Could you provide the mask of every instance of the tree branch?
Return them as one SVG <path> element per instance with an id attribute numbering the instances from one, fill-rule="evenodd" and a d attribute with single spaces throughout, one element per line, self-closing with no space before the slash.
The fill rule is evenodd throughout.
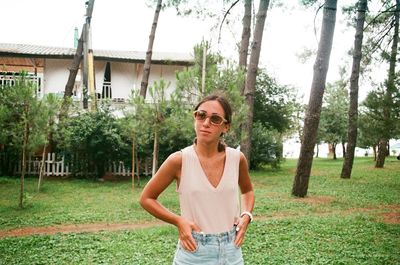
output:
<path id="1" fill-rule="evenodd" d="M 219 29 L 218 42 L 219 43 L 220 43 L 221 35 L 222 27 L 225 20 L 230 11 L 239 1 L 240 0 L 236 0 L 229 8 L 225 13 L 220 25 Z"/>

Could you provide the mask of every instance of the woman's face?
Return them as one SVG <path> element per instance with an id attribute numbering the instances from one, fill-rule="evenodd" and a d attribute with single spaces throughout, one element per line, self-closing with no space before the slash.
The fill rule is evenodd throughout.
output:
<path id="1" fill-rule="evenodd" d="M 199 119 L 194 119 L 194 125 L 197 138 L 197 141 L 201 141 L 210 142 L 218 141 L 221 133 L 227 133 L 229 129 L 230 125 L 224 122 L 220 125 L 212 124 L 209 117 L 214 114 L 218 115 L 225 118 L 225 114 L 224 110 L 218 101 L 213 100 L 211 101 L 207 101 L 203 103 L 198 107 L 197 111 L 206 112 L 207 118 L 203 120 Z"/>

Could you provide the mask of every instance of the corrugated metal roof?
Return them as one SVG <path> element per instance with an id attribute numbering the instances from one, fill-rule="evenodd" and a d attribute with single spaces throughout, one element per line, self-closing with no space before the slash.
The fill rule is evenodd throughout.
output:
<path id="1" fill-rule="evenodd" d="M 45 58 L 71 58 L 75 55 L 76 49 L 72 48 L 53 47 L 45 46 L 22 44 L 0 43 L 0 56 L 15 56 L 22 57 Z M 141 62 L 145 62 L 146 52 L 128 51 L 105 50 L 94 50 L 93 52 L 95 59 L 99 59 L 113 61 Z M 194 62 L 193 56 L 189 54 L 177 53 L 157 53 L 153 52 L 152 57 L 152 62 L 162 64 L 192 65 Z"/>

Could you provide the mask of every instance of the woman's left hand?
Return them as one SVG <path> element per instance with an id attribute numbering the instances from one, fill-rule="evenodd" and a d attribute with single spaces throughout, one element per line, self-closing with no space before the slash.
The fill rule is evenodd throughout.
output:
<path id="1" fill-rule="evenodd" d="M 250 218 L 246 215 L 244 215 L 244 216 L 240 218 L 238 223 L 236 226 L 236 237 L 235 242 L 234 242 L 237 247 L 241 247 L 242 243 L 243 245 L 245 235 L 247 228 L 247 227 L 250 222 Z"/>

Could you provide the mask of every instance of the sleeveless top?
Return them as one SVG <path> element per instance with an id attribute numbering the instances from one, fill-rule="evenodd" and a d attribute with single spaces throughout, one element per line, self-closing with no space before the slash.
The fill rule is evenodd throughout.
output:
<path id="1" fill-rule="evenodd" d="M 182 216 L 194 222 L 201 228 L 203 233 L 219 233 L 231 230 L 233 226 L 239 217 L 240 212 L 238 180 L 239 176 L 240 151 L 234 149 L 229 147 L 225 148 L 226 155 L 225 160 L 225 164 L 222 177 L 216 188 L 209 181 L 201 165 L 193 145 L 182 149 L 182 166 L 180 182 L 177 190 L 179 194 L 181 213 Z"/>

